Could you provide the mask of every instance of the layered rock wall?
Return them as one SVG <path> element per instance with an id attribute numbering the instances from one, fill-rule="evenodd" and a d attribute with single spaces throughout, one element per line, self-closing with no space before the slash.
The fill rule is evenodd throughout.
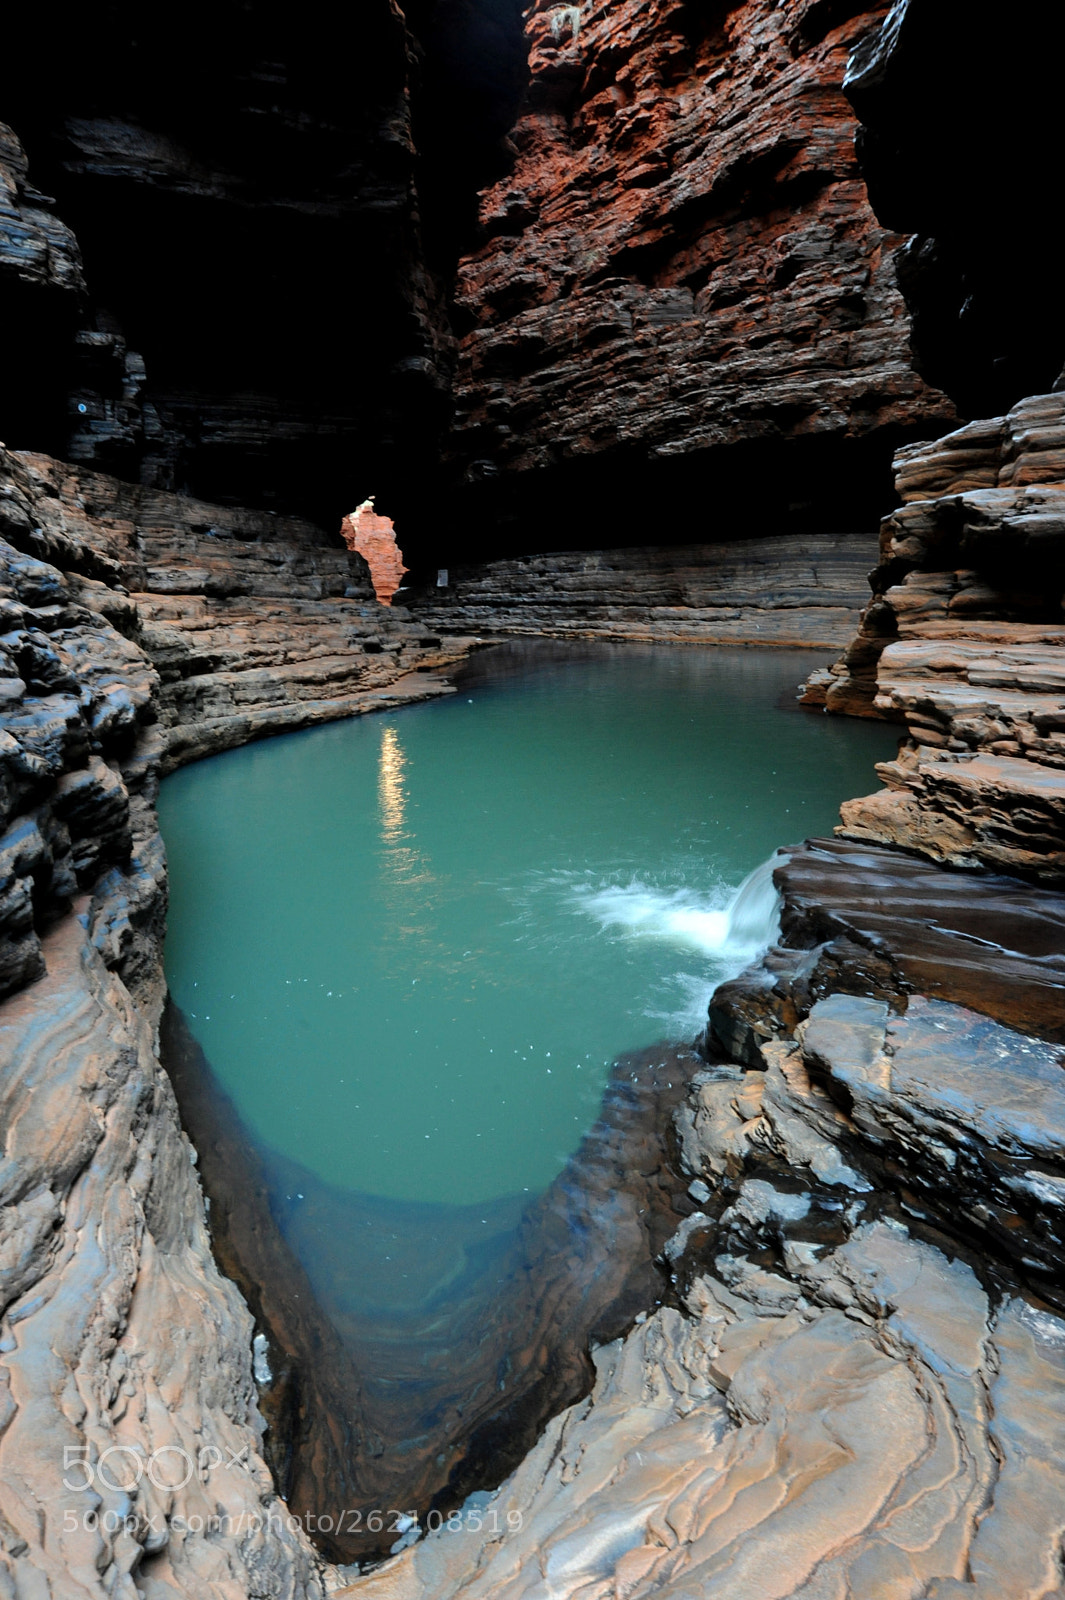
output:
<path id="1" fill-rule="evenodd" d="M 867 534 L 789 535 L 698 546 L 655 546 L 528 556 L 450 571 L 448 586 L 421 590 L 411 600 L 414 615 L 445 634 L 453 631 L 658 642 L 821 645 L 849 638 L 864 598 L 873 542 Z"/>
<path id="2" fill-rule="evenodd" d="M 0 1567 L 10 1593 L 141 1597 L 269 1595 L 299 1600 L 322 1594 L 321 1564 L 276 1491 L 262 1457 L 262 1428 L 252 1376 L 251 1315 L 212 1261 L 202 1196 L 158 1045 L 166 891 L 165 856 L 153 809 L 160 775 L 184 761 L 270 733 L 446 691 L 430 670 L 462 655 L 466 643 L 429 638 L 400 611 L 376 605 L 362 558 L 330 546 L 310 523 L 225 509 L 126 484 L 46 458 L 0 453 L 0 750 L 0 1080 L 5 1144 L 0 1294 L 3 1411 L 0 1420 Z"/>
<path id="3" fill-rule="evenodd" d="M 558 500 L 579 481 L 558 469 L 592 466 L 601 506 L 612 502 L 612 475 L 638 461 L 646 470 L 746 444 L 768 447 L 744 482 L 748 505 L 771 493 L 767 477 L 791 475 L 793 493 L 780 485 L 782 504 L 825 492 L 825 482 L 798 489 L 803 451 L 873 436 L 882 439 L 880 462 L 903 432 L 944 426 L 953 409 L 911 371 L 905 313 L 894 279 L 893 252 L 900 241 L 874 219 L 854 156 L 854 116 L 840 89 L 849 50 L 881 20 L 881 10 L 798 1 L 703 5 L 676 0 L 568 7 L 538 1 L 526 16 L 532 84 L 513 134 L 514 171 L 482 197 L 484 244 L 460 265 L 456 301 L 461 330 L 451 448 L 468 473 L 470 507 L 492 504 L 493 482 Z"/>
<path id="4" fill-rule="evenodd" d="M 851 837 L 903 845 L 957 866 L 986 865 L 1056 877 L 1065 871 L 1065 394 L 1029 397 L 1000 418 L 973 423 L 935 443 L 901 450 L 896 460 L 896 482 L 902 504 L 882 525 L 879 565 L 870 578 L 875 593 L 842 660 L 810 682 L 803 697 L 834 712 L 887 716 L 905 724 L 908 736 L 897 760 L 877 768 L 888 790 L 843 806 L 843 830 Z"/>
<path id="5" fill-rule="evenodd" d="M 893 852 L 822 845 L 841 859 L 840 921 L 819 940 L 783 866 L 784 942 L 724 996 L 720 1010 L 742 1022 L 738 997 L 788 994 L 790 1014 L 745 1057 L 731 1060 L 719 1039 L 676 1120 L 684 1167 L 697 1205 L 662 1255 L 675 1301 L 599 1351 L 595 1392 L 546 1430 L 535 1450 L 496 1494 L 475 1501 L 452 1524 L 344 1591 L 352 1600 L 441 1600 L 528 1595 L 718 1596 L 721 1600 L 868 1600 L 871 1595 L 1034 1600 L 1059 1593 L 1065 1322 L 1039 1295 L 1048 1289 L 1060 1308 L 1065 1142 L 1061 1049 L 962 1007 L 895 988 L 889 999 L 855 971 L 854 953 L 890 969 L 890 947 L 862 932 L 861 886 L 889 920 L 892 869 L 914 864 Z M 834 953 L 864 991 L 818 993 L 808 980 Z M 1033 920 L 1060 914 L 1045 891 L 1028 890 Z M 830 919 L 840 899 L 822 878 L 821 917 Z M 991 970 L 999 959 L 986 949 L 973 959 Z M 978 1257 L 957 1234 L 980 1236 Z"/>
<path id="6" fill-rule="evenodd" d="M 317 1559 L 277 1496 L 261 1454 L 262 1431 L 251 1367 L 252 1320 L 233 1285 L 222 1278 L 212 1257 L 192 1148 L 180 1128 L 173 1093 L 157 1058 L 149 1008 L 141 1009 L 92 944 L 92 908 L 84 899 L 44 937 L 42 956 L 47 975 L 4 1004 L 0 1019 L 0 1078 L 5 1135 L 0 1303 L 3 1318 L 0 1459 L 0 1578 L 9 1594 L 47 1594 L 63 1600 L 118 1596 L 125 1600 L 272 1594 L 280 1600 L 310 1600 L 324 1593 Z"/>
<path id="7" fill-rule="evenodd" d="M 176 30 L 171 19 L 127 3 L 55 19 L 27 8 L 9 19 L 4 52 L 11 63 L 0 111 L 26 150 L 13 156 L 16 184 L 29 173 L 54 199 L 58 217 L 26 187 L 17 205 L 53 293 L 27 293 L 27 246 L 11 282 L 0 246 L 0 314 L 16 322 L 40 303 L 33 338 L 7 350 L 12 381 L 0 401 L 0 436 L 15 447 L 44 450 L 87 465 L 215 501 L 301 510 L 334 528 L 362 482 L 402 486 L 426 460 L 446 416 L 449 335 L 439 286 L 426 261 L 419 213 L 412 123 L 421 52 L 404 12 L 388 0 L 368 0 L 352 15 L 316 0 L 295 27 L 288 7 L 263 0 L 245 8 L 192 4 Z"/>

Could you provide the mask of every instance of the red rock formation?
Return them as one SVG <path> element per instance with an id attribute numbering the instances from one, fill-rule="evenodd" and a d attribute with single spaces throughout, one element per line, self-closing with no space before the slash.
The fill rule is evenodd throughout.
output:
<path id="1" fill-rule="evenodd" d="M 572 8 L 536 0 L 526 20 L 532 78 L 523 115 L 511 136 L 517 153 L 513 174 L 482 196 L 483 246 L 461 264 L 456 302 L 468 322 L 458 365 L 453 449 L 478 473 L 533 471 L 567 459 L 631 452 L 655 462 L 745 440 L 843 439 L 915 426 L 934 432 L 953 416 L 949 402 L 914 375 L 892 257 L 898 240 L 873 217 L 853 151 L 855 118 L 840 89 L 849 51 L 883 16 L 883 8 L 805 0 L 705 4 L 692 0 L 597 0 Z"/>
<path id="2" fill-rule="evenodd" d="M 362 556 L 369 567 L 375 594 L 379 604 L 390 606 L 394 595 L 400 587 L 406 570 L 397 544 L 392 519 L 374 513 L 372 496 L 344 518 L 341 527 L 341 534 L 348 548 Z"/>

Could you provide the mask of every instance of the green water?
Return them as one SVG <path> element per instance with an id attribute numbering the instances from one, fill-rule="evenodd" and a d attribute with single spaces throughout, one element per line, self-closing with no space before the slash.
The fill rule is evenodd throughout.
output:
<path id="1" fill-rule="evenodd" d="M 890 729 L 781 708 L 780 700 L 811 667 L 808 653 L 605 647 L 592 651 L 510 653 L 511 674 L 474 680 L 451 699 L 260 742 L 189 767 L 164 782 L 159 807 L 172 875 L 166 971 L 175 999 L 255 1137 L 327 1183 L 381 1197 L 463 1204 L 544 1189 L 594 1120 L 609 1062 L 625 1049 L 697 1033 L 714 983 L 741 968 L 768 934 L 765 885 L 729 916 L 738 886 L 777 846 L 832 829 L 841 799 L 873 788 L 872 763 L 893 753 Z"/>

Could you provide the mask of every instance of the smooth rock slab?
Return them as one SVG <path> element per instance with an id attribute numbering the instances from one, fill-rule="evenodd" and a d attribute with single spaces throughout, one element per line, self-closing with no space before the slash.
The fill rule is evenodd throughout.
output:
<path id="1" fill-rule="evenodd" d="M 89 943 L 82 916 L 69 916 L 43 942 L 48 975 L 6 1003 L 0 1021 L 0 1103 L 6 1145 L 0 1169 L 0 1311 L 0 1593 L 57 1600 L 229 1600 L 256 1593 L 297 1600 L 321 1595 L 317 1562 L 299 1531 L 291 1531 L 260 1454 L 262 1428 L 251 1373 L 252 1319 L 233 1285 L 221 1277 L 211 1253 L 191 1148 L 179 1125 L 172 1089 L 153 1052 L 151 1028 Z"/>
<path id="2" fill-rule="evenodd" d="M 798 1281 L 805 1295 L 785 1314 L 761 1315 L 742 1290 L 709 1276 L 696 1280 L 684 1311 L 666 1309 L 597 1355 L 598 1380 L 592 1397 L 551 1424 L 526 1462 L 501 1489 L 458 1519 L 340 1593 L 358 1600 L 638 1600 L 653 1595 L 682 1600 L 851 1600 L 976 1595 L 1003 1600 L 1044 1600 L 1055 1591 L 1065 1478 L 1061 1452 L 1065 1391 L 1060 1379 L 1065 1323 L 1011 1298 L 996 1311 L 969 1268 L 910 1238 L 903 1227 L 869 1224 Z M 825 1302 L 830 1283 L 844 1285 L 854 1313 Z"/>

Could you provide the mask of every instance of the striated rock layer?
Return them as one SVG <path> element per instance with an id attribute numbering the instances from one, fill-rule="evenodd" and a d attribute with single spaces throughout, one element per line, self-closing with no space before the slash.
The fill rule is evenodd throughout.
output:
<path id="1" fill-rule="evenodd" d="M 733 540 L 726 544 L 678 547 L 663 545 L 641 548 L 543 554 L 450 571 L 448 586 L 423 590 L 411 599 L 414 615 L 446 634 L 451 631 L 679 643 L 745 643 L 816 646 L 848 638 L 864 599 L 873 540 L 864 534 L 815 534 Z"/>
<path id="2" fill-rule="evenodd" d="M 113 1596 L 128 1600 L 268 1594 L 286 1600 L 323 1595 L 318 1561 L 278 1498 L 261 1454 L 262 1427 L 251 1370 L 252 1319 L 233 1285 L 221 1277 L 212 1257 L 192 1150 L 179 1125 L 171 1084 L 157 1061 L 149 1008 L 140 1009 L 93 945 L 88 902 L 82 900 L 43 940 L 44 977 L 5 1004 L 0 1015 L 0 1088 L 6 1143 L 2 1177 L 3 1247 L 0 1263 L 2 1433 L 0 1446 L 0 1582 L 11 1596 L 46 1594 L 61 1600 Z"/>
<path id="3" fill-rule="evenodd" d="M 365 562 L 303 520 L 209 504 L 135 485 L 32 454 L 0 454 L 0 535 L 63 569 L 80 603 L 106 616 L 150 661 L 161 681 L 153 706 L 160 738 L 162 770 L 258 736 L 372 708 L 386 695 L 400 702 L 439 690 L 431 672 L 464 654 L 468 644 L 452 639 L 445 646 L 399 608 L 378 606 Z"/>
<path id="4" fill-rule="evenodd" d="M 0 437 L 20 448 L 44 449 L 90 466 L 214 500 L 306 510 L 333 527 L 350 501 L 351 476 L 399 484 L 424 467 L 446 415 L 449 335 L 440 291 L 426 261 L 415 181 L 418 158 L 413 133 L 420 50 L 405 12 L 388 0 L 365 0 L 356 17 L 314 0 L 294 27 L 289 9 L 273 0 L 226 8 L 191 0 L 178 30 L 166 16 L 120 0 L 100 13 L 67 8 L 61 21 L 28 7 L 9 17 L 4 50 L 10 63 L 0 114 L 22 141 L 34 182 L 54 197 L 60 224 L 40 197 L 26 194 L 23 215 L 49 253 L 52 294 L 9 281 L 0 244 L 0 311 L 16 325 L 25 308 L 39 313 L 33 338 L 8 350 L 12 381 L 0 399 Z"/>
<path id="5" fill-rule="evenodd" d="M 896 483 L 903 504 L 882 523 L 879 564 L 871 578 L 874 595 L 842 660 L 808 684 L 803 698 L 835 712 L 888 716 L 905 724 L 908 736 L 897 760 L 877 768 L 888 789 L 843 806 L 843 830 L 849 837 L 898 844 L 957 866 L 985 865 L 1058 879 L 1065 871 L 1065 395 L 1054 393 L 1022 400 L 1005 417 L 972 423 L 933 444 L 902 449 L 896 459 Z"/>
<path id="6" fill-rule="evenodd" d="M 672 1118 L 701 1062 L 689 1047 L 662 1045 L 618 1058 L 597 1120 L 549 1190 L 524 1207 L 514 1198 L 485 1206 L 411 1205 L 326 1188 L 306 1168 L 284 1162 L 257 1147 L 172 1004 L 162 1023 L 163 1061 L 178 1093 L 184 1124 L 196 1143 L 218 1257 L 244 1293 L 268 1342 L 271 1379 L 261 1394 L 268 1422 L 267 1455 L 288 1505 L 322 1535 L 317 1542 L 342 1561 L 385 1555 L 396 1540 L 392 1525 L 375 1524 L 373 1510 L 392 1506 L 425 1518 L 435 1508 L 448 1512 L 470 1492 L 496 1483 L 532 1447 L 545 1423 L 590 1387 L 589 1345 L 610 1339 L 663 1297 L 655 1260 L 680 1219 L 696 1210 L 674 1158 Z M 319 1520 L 339 1505 L 349 1514 L 329 1527 Z M 284 1206 L 284 1194 L 300 1187 L 299 1212 Z"/>
<path id="7" fill-rule="evenodd" d="M 824 503 L 843 473 L 839 448 L 847 441 L 880 439 L 864 462 L 864 496 L 899 435 L 948 423 L 952 406 L 912 372 L 904 307 L 894 281 L 893 251 L 899 241 L 874 219 L 855 159 L 853 112 L 840 91 L 849 50 L 883 18 L 881 8 L 806 0 L 699 5 L 677 0 L 631 0 L 566 7 L 537 0 L 526 15 L 532 83 L 513 134 L 514 170 L 482 196 L 483 244 L 460 264 L 456 303 L 463 330 L 455 381 L 456 409 L 450 447 L 467 474 L 470 507 L 492 507 L 495 482 L 507 499 L 497 540 L 549 510 L 571 519 L 565 542 L 588 546 L 586 520 L 596 503 L 623 518 L 632 492 L 646 494 L 647 472 L 697 457 L 702 483 L 690 478 L 694 526 L 713 527 L 719 493 L 705 507 L 707 452 L 764 446 L 742 474 L 745 505 Z M 517 479 L 536 510 L 513 504 Z M 671 480 L 663 469 L 654 480 L 661 501 Z"/>

